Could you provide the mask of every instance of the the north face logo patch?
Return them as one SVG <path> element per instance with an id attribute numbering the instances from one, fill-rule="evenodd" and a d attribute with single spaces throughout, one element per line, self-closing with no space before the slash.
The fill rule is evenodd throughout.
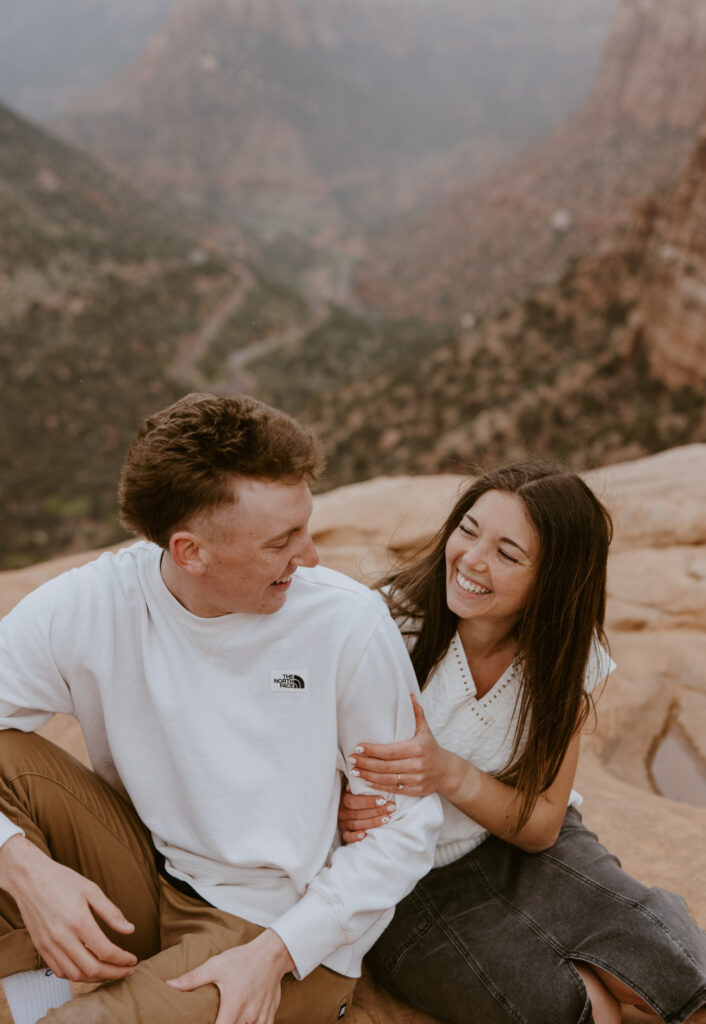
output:
<path id="1" fill-rule="evenodd" d="M 283 671 L 273 671 L 271 674 L 271 689 L 275 691 L 288 690 L 307 690 L 308 688 L 306 679 L 304 673 L 299 673 Z"/>

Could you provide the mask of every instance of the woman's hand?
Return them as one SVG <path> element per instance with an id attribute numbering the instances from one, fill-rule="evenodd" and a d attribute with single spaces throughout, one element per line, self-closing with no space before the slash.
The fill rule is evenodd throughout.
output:
<path id="1" fill-rule="evenodd" d="M 437 743 L 427 723 L 424 713 L 415 696 L 411 695 L 415 717 L 415 734 L 412 739 L 394 744 L 360 744 L 349 758 L 352 774 L 376 789 L 388 792 L 398 792 L 411 796 L 424 796 L 438 791 L 443 793 L 449 784 L 458 758 Z"/>
<path id="2" fill-rule="evenodd" d="M 395 803 L 384 798 L 368 794 L 357 795 L 345 790 L 341 797 L 338 814 L 338 823 L 344 843 L 349 844 L 359 841 L 365 837 L 367 830 L 379 827 L 390 822 L 390 816 L 396 807 Z"/>

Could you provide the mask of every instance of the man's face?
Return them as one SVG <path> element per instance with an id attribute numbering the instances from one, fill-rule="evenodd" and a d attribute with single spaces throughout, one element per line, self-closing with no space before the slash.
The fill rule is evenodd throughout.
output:
<path id="1" fill-rule="evenodd" d="M 210 617 L 232 613 L 269 614 L 276 612 L 284 605 L 294 572 L 300 566 L 316 566 L 318 555 L 308 531 L 308 523 L 312 509 L 311 493 L 305 480 L 297 483 L 241 478 L 234 485 L 235 503 L 204 514 L 192 524 L 192 530 L 199 538 L 202 559 L 205 567 L 199 581 L 199 616 Z"/>

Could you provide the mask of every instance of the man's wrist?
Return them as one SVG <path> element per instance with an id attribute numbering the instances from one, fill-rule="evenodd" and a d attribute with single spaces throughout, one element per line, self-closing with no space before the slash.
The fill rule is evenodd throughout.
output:
<path id="1" fill-rule="evenodd" d="M 255 941 L 260 945 L 262 954 L 268 958 L 281 977 L 294 970 L 296 966 L 288 948 L 277 932 L 268 927 Z"/>
<path id="2" fill-rule="evenodd" d="M 13 895 L 15 890 L 21 885 L 23 879 L 27 879 L 29 866 L 33 861 L 35 853 L 42 853 L 23 834 L 16 834 L 7 839 L 0 849 L 0 888 Z"/>

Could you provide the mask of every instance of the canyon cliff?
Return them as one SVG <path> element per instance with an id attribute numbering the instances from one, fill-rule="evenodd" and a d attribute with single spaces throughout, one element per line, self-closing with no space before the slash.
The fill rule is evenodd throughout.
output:
<path id="1" fill-rule="evenodd" d="M 615 0 L 569 0 L 558 7 L 547 0 L 513 0 L 490 8 L 480 0 L 378 0 L 373 4 L 347 0 L 202 0 L 180 0 L 164 27 L 151 38 L 141 56 L 114 80 L 87 96 L 55 124 L 70 141 L 114 157 L 163 189 L 212 213 L 221 223 L 234 219 L 268 235 L 289 231 L 325 240 L 361 232 L 436 197 L 442 189 L 482 177 L 561 122 L 586 97 Z"/>
<path id="2" fill-rule="evenodd" d="M 196 329 L 214 305 L 237 286 L 238 274 L 226 260 L 200 247 L 199 231 L 187 216 L 116 171 L 63 143 L 0 104 L 0 498 L 3 508 L 0 567 L 28 564 L 73 544 L 83 547 L 116 540 L 122 535 L 114 520 L 114 489 L 123 451 L 143 416 L 156 406 L 169 404 L 180 392 L 166 371 L 181 338 Z"/>
<path id="3" fill-rule="evenodd" d="M 415 350 L 416 337 L 410 327 L 387 333 L 376 373 L 346 371 L 346 360 L 369 359 L 369 342 L 363 358 L 336 344 L 336 331 L 328 331 L 326 350 L 313 336 L 294 352 L 280 357 L 277 367 L 289 371 L 277 382 L 273 367 L 257 367 L 268 399 L 309 420 L 325 439 L 337 484 L 377 472 L 449 470 L 469 464 L 523 457 L 528 451 L 565 460 L 578 470 L 706 439 L 706 258 L 706 147 L 702 139 L 673 187 L 638 204 L 629 220 L 594 244 L 589 252 L 571 262 L 558 280 L 538 285 L 481 316 L 463 315 L 460 325 Z M 296 367 L 311 363 L 312 384 L 306 392 L 290 386 Z M 335 386 L 322 386 L 323 371 L 335 366 L 340 377 Z M 443 279 L 447 296 L 454 290 L 455 277 Z"/>
<path id="4" fill-rule="evenodd" d="M 454 191 L 422 213 L 399 224 L 373 242 L 358 275 L 359 299 L 395 314 L 411 314 L 444 320 L 482 313 L 497 302 L 524 291 L 529 285 L 555 277 L 572 257 L 584 252 L 621 222 L 628 222 L 640 197 L 670 185 L 683 168 L 697 140 L 706 97 L 706 8 L 689 0 L 622 0 L 594 87 L 585 105 L 557 131 L 480 183 Z"/>
<path id="5" fill-rule="evenodd" d="M 692 160 L 672 194 L 652 208 L 654 224 L 646 251 L 646 266 L 649 278 L 636 327 L 643 331 L 653 373 L 671 387 L 676 388 L 706 380 L 706 122 L 705 118 L 700 141 Z"/>

